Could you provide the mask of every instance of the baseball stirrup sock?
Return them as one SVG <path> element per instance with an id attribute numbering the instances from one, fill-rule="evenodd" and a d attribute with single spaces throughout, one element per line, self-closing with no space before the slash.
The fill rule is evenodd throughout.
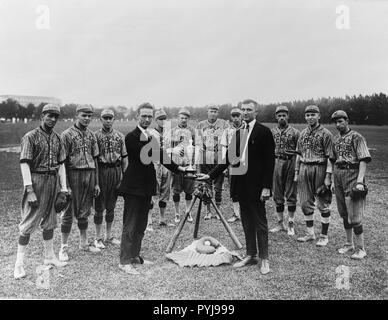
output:
<path id="1" fill-rule="evenodd" d="M 289 205 L 288 208 L 288 212 L 290 213 L 294 213 L 296 210 L 296 206 L 294 205 Z"/>
<path id="2" fill-rule="evenodd" d="M 54 230 L 52 229 L 48 230 L 43 230 L 43 240 L 49 240 L 53 239 L 54 234 Z"/>
<path id="3" fill-rule="evenodd" d="M 165 201 L 160 200 L 158 204 L 159 206 L 159 208 L 166 208 L 167 204 Z"/>
<path id="4" fill-rule="evenodd" d="M 19 235 L 19 239 L 18 241 L 19 245 L 24 246 L 28 245 L 30 239 L 30 235 L 29 234 L 27 235 Z"/>
<path id="5" fill-rule="evenodd" d="M 185 200 L 189 201 L 192 200 L 192 194 L 185 194 Z"/>
<path id="6" fill-rule="evenodd" d="M 88 228 L 88 221 L 82 222 L 84 221 L 78 221 L 77 225 L 78 225 L 79 230 L 87 230 Z"/>
<path id="7" fill-rule="evenodd" d="M 344 219 L 343 217 L 343 221 L 344 229 L 347 230 L 352 229 L 352 225 L 350 223 L 349 225 L 348 219 L 346 216 Z"/>
<path id="8" fill-rule="evenodd" d="M 97 212 L 94 216 L 94 223 L 97 225 L 101 225 L 103 221 L 103 215 L 102 213 L 98 213 L 97 215 Z"/>
<path id="9" fill-rule="evenodd" d="M 114 211 L 107 211 L 106 216 L 105 214 L 105 219 L 106 223 L 112 223 L 114 220 Z"/>
<path id="10" fill-rule="evenodd" d="M 178 203 L 180 202 L 180 195 L 178 194 L 173 194 L 173 202 Z"/>
<path id="11" fill-rule="evenodd" d="M 70 233 L 71 229 L 71 225 L 61 225 L 61 233 L 68 234 Z"/>
<path id="12" fill-rule="evenodd" d="M 357 224 L 359 225 L 354 226 L 353 231 L 354 229 L 354 234 L 357 235 L 361 235 L 363 232 L 363 226 L 361 224 Z"/>

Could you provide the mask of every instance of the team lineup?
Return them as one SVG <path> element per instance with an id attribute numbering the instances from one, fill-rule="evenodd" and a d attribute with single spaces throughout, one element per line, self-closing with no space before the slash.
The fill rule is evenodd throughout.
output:
<path id="1" fill-rule="evenodd" d="M 24 268 L 26 251 L 32 233 L 40 226 L 43 232 L 44 252 L 44 264 L 57 267 L 66 267 L 69 258 L 68 240 L 75 217 L 79 231 L 79 249 L 96 255 L 109 245 L 120 247 L 119 268 L 127 274 L 140 274 L 139 266 L 154 264 L 140 255 L 141 245 L 153 206 L 159 206 L 159 226 L 174 226 L 166 217 L 166 208 L 171 195 L 174 205 L 174 224 L 179 223 L 182 217 L 180 209 L 181 194 L 184 193 L 184 213 L 188 211 L 193 197 L 196 180 L 207 183 L 214 191 L 214 198 L 217 208 L 221 208 L 224 178 L 228 178 L 234 214 L 227 221 L 233 223 L 241 222 L 245 236 L 246 254 L 244 259 L 234 264 L 235 268 L 258 264 L 261 259 L 260 272 L 264 274 L 270 273 L 268 244 L 268 233 L 286 232 L 291 237 L 295 236 L 294 222 L 297 203 L 302 208 L 307 232 L 296 239 L 302 243 L 316 240 L 314 229 L 314 213 L 318 208 L 322 228 L 315 246 L 322 247 L 328 245 L 332 198 L 334 193 L 338 213 L 343 220 L 346 242 L 338 250 L 339 254 L 349 254 L 352 259 L 362 260 L 366 257 L 363 234 L 363 218 L 366 208 L 367 187 L 365 183 L 366 165 L 372 160 L 364 136 L 350 128 L 348 115 L 342 110 L 335 111 L 331 117 L 338 131 L 335 136 L 320 123 L 320 108 L 312 104 L 305 108 L 306 128 L 300 132 L 289 124 L 289 109 L 285 106 L 278 106 L 274 114 L 278 123 L 272 130 L 261 124 L 257 117 L 259 105 L 249 98 L 230 111 L 230 123 L 220 118 L 218 105 L 208 106 L 208 118 L 200 122 L 194 127 L 189 124 L 190 112 L 183 107 L 179 112 L 176 126 L 172 127 L 165 111 L 145 102 L 137 108 L 137 127 L 125 136 L 113 128 L 115 117 L 114 111 L 105 108 L 101 113 L 102 128 L 94 133 L 88 128 L 94 111 L 91 105 L 77 106 L 75 123 L 60 135 L 53 131 L 61 113 L 58 105 L 48 104 L 43 107 L 40 126 L 24 135 L 21 141 L 20 166 L 24 185 L 14 279 L 26 277 Z M 123 224 L 121 239 L 111 233 L 118 195 L 124 198 Z M 272 197 L 276 208 L 277 225 L 268 231 L 265 203 Z M 58 259 L 54 251 L 54 230 L 60 222 L 61 242 Z M 88 242 L 89 218 L 94 207 L 95 240 Z M 157 161 L 144 162 L 144 151 L 150 143 L 158 146 L 145 153 L 153 159 L 158 152 Z M 196 169 L 195 180 L 187 176 L 187 169 L 192 163 Z M 213 218 L 209 203 L 205 201 L 206 213 L 204 220 Z M 154 119 L 156 124 L 155 128 L 149 128 Z M 187 221 L 192 222 L 194 218 L 189 214 Z M 193 154 L 187 152 L 189 146 L 194 150 Z M 105 233 L 102 227 L 105 218 Z"/>

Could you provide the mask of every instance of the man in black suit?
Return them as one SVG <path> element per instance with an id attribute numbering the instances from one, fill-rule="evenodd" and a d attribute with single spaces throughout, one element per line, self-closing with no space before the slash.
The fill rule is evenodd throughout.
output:
<path id="1" fill-rule="evenodd" d="M 156 194 L 156 173 L 152 160 L 159 160 L 168 169 L 176 173 L 185 171 L 185 168 L 177 165 L 171 159 L 160 147 L 156 139 L 147 129 L 152 121 L 154 113 L 154 107 L 148 103 L 143 103 L 137 109 L 138 126 L 131 132 L 126 135 L 125 140 L 128 156 L 128 166 L 125 172 L 120 186 L 118 190 L 119 195 L 124 196 L 123 228 L 122 232 L 119 268 L 129 274 L 140 274 L 134 267 L 134 264 L 152 264 L 152 262 L 143 259 L 140 255 L 141 244 L 147 224 L 148 214 L 152 196 Z"/>
<path id="2" fill-rule="evenodd" d="M 249 99 L 242 102 L 241 108 L 243 119 L 246 123 L 245 127 L 240 133 L 235 135 L 229 147 L 224 163 L 218 165 L 206 175 L 200 174 L 198 180 L 214 179 L 220 174 L 232 163 L 231 171 L 233 182 L 231 185 L 233 189 L 232 192 L 236 194 L 239 201 L 241 218 L 246 242 L 246 248 L 247 256 L 241 261 L 235 264 L 234 267 L 241 267 L 258 263 L 257 256 L 257 251 L 262 260 L 261 267 L 261 273 L 266 274 L 270 271 L 269 267 L 268 252 L 268 226 L 265 207 L 265 201 L 269 199 L 271 193 L 274 165 L 274 143 L 273 136 L 270 129 L 256 121 L 258 105 L 254 100 Z"/>

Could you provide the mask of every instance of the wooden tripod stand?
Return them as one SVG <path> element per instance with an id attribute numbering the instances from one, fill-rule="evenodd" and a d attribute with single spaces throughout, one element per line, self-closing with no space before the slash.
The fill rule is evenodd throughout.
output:
<path id="1" fill-rule="evenodd" d="M 181 220 L 172 237 L 167 247 L 166 252 L 170 253 L 175 245 L 177 239 L 180 234 L 187 219 L 197 199 L 199 199 L 199 203 L 196 218 L 193 237 L 195 239 L 197 239 L 202 206 L 203 200 L 205 199 L 210 201 L 224 226 L 233 241 L 238 249 L 242 249 L 242 244 L 241 244 L 233 231 L 224 217 L 220 211 L 217 207 L 212 197 L 212 192 L 209 185 L 203 181 L 201 184 L 199 184 L 194 193 L 194 198 L 191 203 L 189 209 Z"/>

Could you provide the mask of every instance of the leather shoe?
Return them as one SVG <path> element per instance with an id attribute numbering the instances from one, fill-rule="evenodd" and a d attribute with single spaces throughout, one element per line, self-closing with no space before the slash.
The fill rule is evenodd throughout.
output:
<path id="1" fill-rule="evenodd" d="M 132 264 L 127 264 L 125 265 L 119 264 L 119 268 L 123 271 L 128 274 L 137 275 L 141 274 L 134 268 Z"/>
<path id="2" fill-rule="evenodd" d="M 154 263 L 154 262 L 147 260 L 146 260 L 140 256 L 137 258 L 139 258 L 140 264 L 147 265 L 153 265 Z"/>
<path id="3" fill-rule="evenodd" d="M 258 263 L 257 256 L 255 255 L 247 255 L 243 260 L 238 262 L 233 265 L 233 267 L 238 268 L 250 265 L 254 265 Z"/>

